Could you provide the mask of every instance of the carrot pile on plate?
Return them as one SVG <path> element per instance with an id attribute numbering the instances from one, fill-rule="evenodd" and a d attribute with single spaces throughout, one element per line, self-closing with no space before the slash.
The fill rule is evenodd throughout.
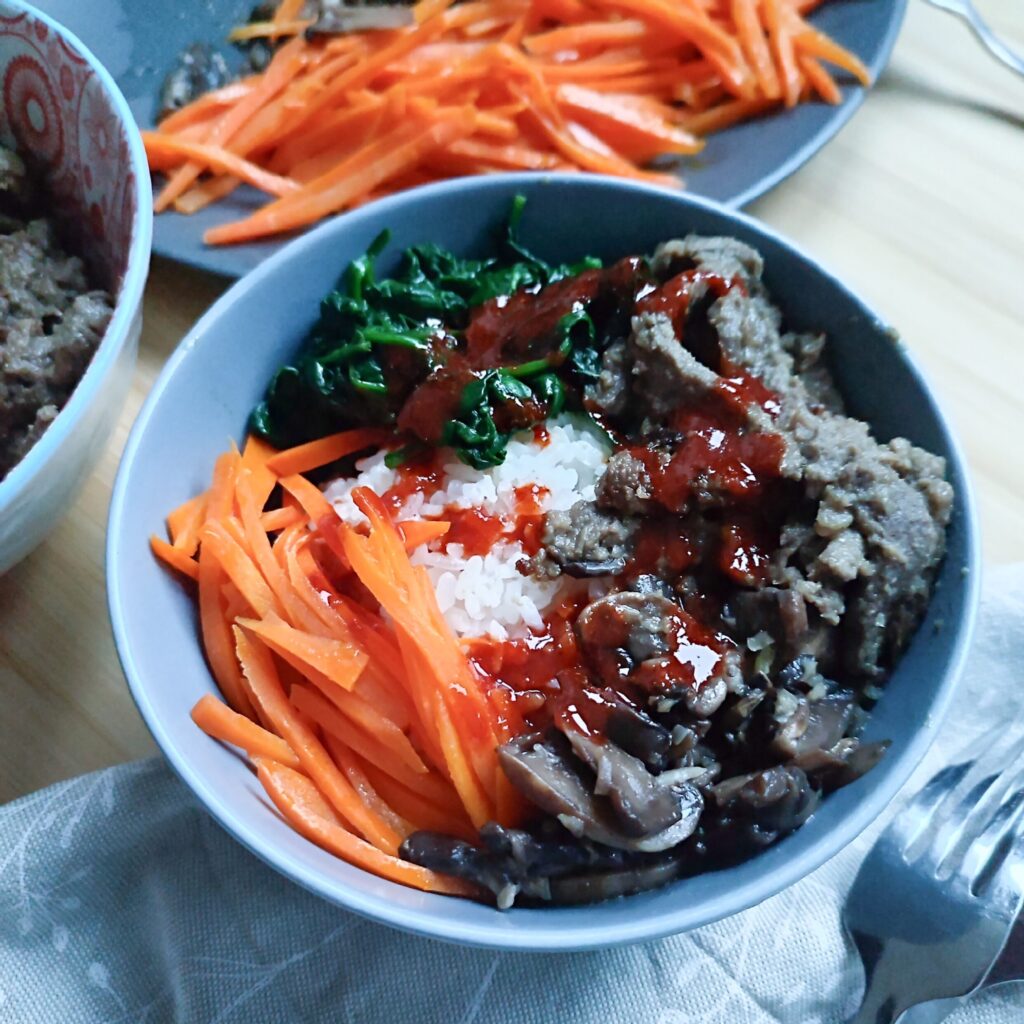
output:
<path id="1" fill-rule="evenodd" d="M 345 456 L 381 445 L 383 431 L 357 428 L 278 453 L 256 437 L 218 457 L 210 488 L 168 515 L 169 540 L 150 538 L 154 554 L 196 584 L 203 647 L 224 701 L 207 694 L 193 707 L 192 718 L 207 734 L 246 752 L 275 807 L 298 832 L 346 861 L 396 881 L 430 891 L 468 895 L 472 887 L 398 858 L 399 845 L 411 832 L 425 828 L 471 839 L 487 820 L 521 825 L 526 808 L 497 765 L 497 747 L 525 728 L 512 702 L 478 676 L 442 615 L 425 569 L 411 566 L 408 551 L 446 533 L 448 523 L 433 521 L 394 522 L 378 495 L 364 488 L 352 493 L 369 526 L 356 531 L 342 523 L 318 488 L 302 474 Z"/>
<path id="2" fill-rule="evenodd" d="M 192 213 L 220 199 L 244 182 L 266 193 L 271 199 L 248 217 L 207 230 L 208 244 L 242 243 L 294 230 L 383 194 L 446 177 L 507 170 L 576 170 L 603 173 L 679 187 L 677 176 L 644 169 L 656 155 L 698 153 L 704 135 L 780 106 L 791 107 L 814 96 L 838 104 L 841 93 L 826 64 L 837 66 L 868 85 L 870 73 L 856 57 L 809 24 L 804 16 L 822 0 L 464 0 L 418 0 L 410 26 L 306 39 L 301 0 L 281 0 L 272 21 L 240 28 L 238 36 L 282 41 L 266 71 L 202 96 L 143 135 L 151 168 L 167 175 L 154 207 Z"/>

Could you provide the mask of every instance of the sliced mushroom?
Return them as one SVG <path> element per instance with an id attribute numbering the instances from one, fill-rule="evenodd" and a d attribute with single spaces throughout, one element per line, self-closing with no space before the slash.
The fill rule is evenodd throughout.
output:
<path id="1" fill-rule="evenodd" d="M 682 860 L 678 857 L 667 857 L 651 863 L 644 863 L 612 871 L 598 872 L 553 879 L 550 883 L 550 897 L 553 902 L 564 904 L 583 904 L 628 895 L 660 887 L 678 876 L 682 867 Z"/>
<path id="2" fill-rule="evenodd" d="M 620 574 L 626 568 L 626 560 L 624 556 L 619 556 L 602 560 L 582 561 L 568 561 L 561 564 L 561 572 L 565 575 L 575 578 L 588 578 Z"/>
<path id="3" fill-rule="evenodd" d="M 616 701 L 608 714 L 604 728 L 608 739 L 628 753 L 641 760 L 649 767 L 659 771 L 665 767 L 671 742 L 671 734 L 665 727 L 654 721 L 651 717 L 635 706 L 624 701 Z"/>
<path id="4" fill-rule="evenodd" d="M 812 702 L 802 698 L 796 698 L 796 705 L 781 724 L 772 742 L 772 750 L 786 760 L 807 755 L 816 750 L 825 750 L 835 747 L 846 733 L 853 712 L 854 702 L 852 693 L 843 691 Z M 784 690 L 779 695 L 790 693 Z"/>
<path id="5" fill-rule="evenodd" d="M 641 836 L 626 834 L 613 802 L 590 788 L 581 773 L 582 765 L 573 755 L 573 749 L 562 735 L 543 737 L 534 734 L 513 740 L 499 748 L 499 763 L 514 786 L 540 809 L 555 817 L 573 835 L 618 849 L 645 852 L 660 852 L 685 840 L 696 827 L 703 805 L 703 798 L 695 786 L 672 782 L 666 786 L 678 808 L 678 813 L 666 827 L 659 831 Z M 599 778 L 595 784 L 600 789 L 617 774 L 614 761 L 608 760 L 604 780 Z M 637 759 L 631 759 L 640 771 L 655 779 Z M 622 776 L 623 785 L 642 785 L 634 779 Z M 666 820 L 668 815 L 660 815 L 649 822 Z M 635 792 L 626 800 L 635 801 Z M 633 822 L 645 821 L 642 817 L 636 817 Z"/>
<path id="6" fill-rule="evenodd" d="M 682 815 L 682 806 L 671 787 L 660 784 L 657 776 L 651 774 L 643 763 L 611 742 L 599 743 L 575 730 L 569 729 L 566 734 L 574 752 L 596 775 L 595 795 L 608 797 L 622 831 L 627 836 L 639 838 L 662 832 L 678 821 Z"/>
<path id="7" fill-rule="evenodd" d="M 811 816 L 820 801 L 820 794 L 811 785 L 804 771 L 794 766 L 777 766 L 763 771 L 724 780 L 713 787 L 711 791 L 718 806 L 734 814 L 751 818 L 763 829 L 785 832 L 799 827 Z"/>
<path id="8" fill-rule="evenodd" d="M 307 29 L 307 37 L 313 38 L 319 35 L 332 35 L 371 30 L 395 30 L 413 25 L 415 21 L 411 5 L 384 3 L 377 4 L 344 3 L 339 0 L 321 0 L 319 16 L 314 24 Z"/>

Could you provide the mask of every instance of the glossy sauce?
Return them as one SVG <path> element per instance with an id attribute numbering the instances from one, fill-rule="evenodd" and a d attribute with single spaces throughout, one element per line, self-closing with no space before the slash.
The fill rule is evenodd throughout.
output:
<path id="1" fill-rule="evenodd" d="M 670 318 L 678 338 L 682 338 L 685 318 L 696 284 L 703 284 L 716 296 L 720 298 L 734 289 L 746 295 L 746 290 L 739 279 L 729 278 L 701 269 L 689 269 L 678 274 L 638 300 L 636 306 L 636 313 L 661 313 Z"/>
<path id="2" fill-rule="evenodd" d="M 452 505 L 447 506 L 439 518 L 451 524 L 449 531 L 440 541 L 444 549 L 451 544 L 461 544 L 466 555 L 485 555 L 500 540 L 520 543 L 526 555 L 532 556 L 539 552 L 543 527 L 543 501 L 548 493 L 547 489 L 536 485 L 523 485 L 515 490 L 515 507 L 512 521 L 474 507 L 464 508 Z"/>

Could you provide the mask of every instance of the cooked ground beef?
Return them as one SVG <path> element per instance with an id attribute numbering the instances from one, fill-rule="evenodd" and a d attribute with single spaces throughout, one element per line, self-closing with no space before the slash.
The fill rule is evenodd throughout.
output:
<path id="1" fill-rule="evenodd" d="M 26 167 L 17 155 L 0 147 L 0 362 L 0 480 L 21 460 L 56 417 L 78 383 L 102 337 L 113 311 L 109 294 L 91 287 L 83 261 L 63 250 L 55 223 L 40 213 L 41 201 L 34 193 Z"/>

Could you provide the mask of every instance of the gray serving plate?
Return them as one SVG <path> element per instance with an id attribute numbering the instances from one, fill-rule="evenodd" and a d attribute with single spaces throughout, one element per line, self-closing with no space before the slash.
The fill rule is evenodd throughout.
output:
<path id="1" fill-rule="evenodd" d="M 246 19 L 255 0 L 38 0 L 37 5 L 75 32 L 114 75 L 141 127 L 152 127 L 160 84 L 176 55 L 193 41 L 222 41 L 231 27 Z M 690 192 L 739 208 L 766 192 L 798 168 L 842 127 L 864 99 L 865 89 L 848 83 L 843 89 L 843 102 L 835 107 L 815 102 L 739 125 L 711 137 L 704 152 L 683 162 L 681 173 Z M 169 212 L 155 218 L 154 252 L 215 272 L 238 278 L 284 244 L 278 240 L 237 246 L 209 247 L 201 241 L 208 227 L 245 216 L 267 201 L 265 195 L 242 188 L 226 200 L 191 217 Z M 888 60 L 903 18 L 907 0 L 826 0 L 810 21 L 865 61 L 876 79 Z M 238 63 L 228 45 L 224 50 Z"/>
<path id="2" fill-rule="evenodd" d="M 979 556 L 974 507 L 962 457 L 936 399 L 896 335 L 837 279 L 788 241 L 741 214 L 691 196 L 601 177 L 508 175 L 452 181 L 387 198 L 329 222 L 278 252 L 224 295 L 179 346 L 153 388 L 131 434 L 115 485 L 108 532 L 107 572 L 110 609 L 119 654 L 139 709 L 169 761 L 214 817 L 243 844 L 294 881 L 354 912 L 416 933 L 468 944 L 526 950 L 579 950 L 650 939 L 695 927 L 750 907 L 809 873 L 843 848 L 882 811 L 922 758 L 936 733 L 968 651 L 977 598 Z M 379 263 L 382 276 L 391 272 L 402 248 L 430 240 L 464 255 L 486 253 L 517 192 L 529 197 L 520 232 L 525 243 L 549 260 L 561 262 L 592 253 L 607 259 L 651 251 L 658 242 L 690 232 L 733 235 L 757 247 L 765 257 L 765 281 L 791 329 L 826 331 L 830 364 L 851 413 L 867 420 L 880 439 L 901 435 L 946 457 L 956 499 L 947 554 L 927 616 L 898 664 L 866 729 L 867 739 L 891 739 L 891 750 L 868 776 L 829 796 L 806 826 L 743 864 L 679 881 L 658 890 L 589 906 L 499 911 L 490 906 L 407 889 L 340 861 L 299 836 L 277 816 L 245 762 L 194 726 L 188 712 L 200 695 L 216 691 L 200 648 L 193 597 L 150 553 L 146 539 L 161 528 L 167 512 L 208 485 L 215 458 L 232 439 L 242 441 L 249 411 L 277 367 L 294 352 L 318 314 L 319 302 L 351 259 L 360 255 L 384 227 L 393 230 L 393 241 Z"/>

